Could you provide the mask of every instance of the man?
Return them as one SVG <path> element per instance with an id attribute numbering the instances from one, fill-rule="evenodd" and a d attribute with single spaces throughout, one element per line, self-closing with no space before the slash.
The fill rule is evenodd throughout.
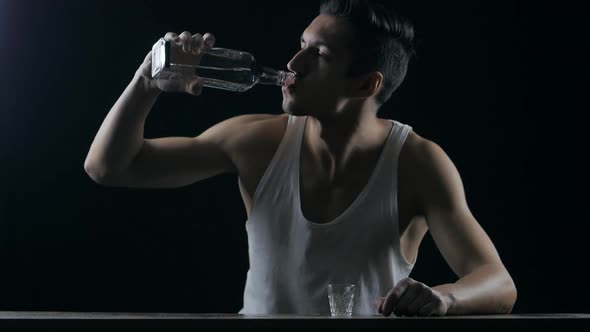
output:
<path id="1" fill-rule="evenodd" d="M 245 286 L 243 314 L 291 313 L 304 314 L 328 314 L 327 283 L 356 283 L 358 291 L 354 312 L 360 315 L 384 314 L 431 316 L 484 313 L 510 313 L 516 300 L 516 289 L 493 244 L 469 210 L 459 173 L 449 158 L 439 146 L 415 133 L 405 124 L 377 117 L 378 111 L 404 79 L 411 53 L 412 26 L 372 1 L 335 1 L 323 2 L 319 14 L 301 35 L 301 49 L 287 65 L 296 75 L 295 83 L 283 88 L 283 115 L 249 114 L 225 120 L 193 138 L 174 137 L 144 140 L 143 129 L 146 118 L 160 92 L 186 92 L 196 96 L 202 92 L 202 82 L 197 79 L 187 82 L 153 81 L 150 76 L 151 58 L 149 53 L 131 82 L 106 117 L 90 149 L 85 164 L 86 172 L 101 185 L 143 188 L 167 188 L 185 186 L 225 172 L 236 173 L 248 217 L 247 224 L 250 265 Z M 458 277 L 457 282 L 431 287 L 408 277 L 415 262 L 419 245 L 426 231 L 430 231 L 437 246 Z M 164 39 L 182 44 L 184 51 L 198 54 L 214 45 L 214 35 L 185 33 L 167 33 Z"/>

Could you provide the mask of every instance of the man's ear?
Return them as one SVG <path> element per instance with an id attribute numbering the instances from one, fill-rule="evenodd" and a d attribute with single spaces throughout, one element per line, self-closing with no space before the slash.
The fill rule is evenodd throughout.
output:
<path id="1" fill-rule="evenodd" d="M 384 78 L 382 73 L 378 71 L 374 71 L 369 73 L 361 75 L 358 80 L 358 84 L 356 88 L 353 92 L 353 96 L 357 98 L 368 98 L 377 94 L 381 87 L 383 83 Z"/>

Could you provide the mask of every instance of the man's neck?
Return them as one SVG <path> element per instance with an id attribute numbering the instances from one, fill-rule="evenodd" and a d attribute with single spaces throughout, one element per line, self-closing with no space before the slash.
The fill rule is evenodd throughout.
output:
<path id="1" fill-rule="evenodd" d="M 341 170 L 346 169 L 351 163 L 355 161 L 355 157 L 361 156 L 372 150 L 383 142 L 383 136 L 382 125 L 376 114 L 375 110 L 367 109 L 356 112 L 341 112 L 336 116 L 328 118 L 323 118 L 309 117 L 306 131 L 306 135 L 313 157 L 318 159 L 326 170 L 337 173 Z"/>

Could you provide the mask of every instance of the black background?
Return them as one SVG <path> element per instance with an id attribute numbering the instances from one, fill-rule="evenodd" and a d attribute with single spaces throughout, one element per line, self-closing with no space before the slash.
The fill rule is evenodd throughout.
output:
<path id="1" fill-rule="evenodd" d="M 151 45 L 168 31 L 213 32 L 218 46 L 251 51 L 265 65 L 282 69 L 299 47 L 299 36 L 317 12 L 317 2 L 159 1 L 0 1 L 0 291 L 0 310 L 134 311 L 139 312 L 236 312 L 241 308 L 243 287 L 248 266 L 245 214 L 234 175 L 222 175 L 191 186 L 170 190 L 138 190 L 100 187 L 84 173 L 83 162 L 90 145 L 105 115 L 129 82 Z M 413 21 L 416 31 L 417 56 L 411 63 L 406 81 L 380 112 L 380 117 L 396 119 L 412 126 L 416 132 L 442 146 L 460 170 L 471 210 L 493 240 L 520 293 L 514 312 L 590 312 L 585 285 L 583 238 L 585 227 L 582 199 L 566 186 L 583 184 L 575 176 L 578 151 L 569 107 L 554 108 L 548 92 L 566 83 L 547 80 L 558 66 L 545 66 L 545 50 L 536 46 L 561 49 L 551 19 L 536 19 L 536 9 L 523 2 L 444 2 L 420 0 L 396 4 L 402 13 Z M 200 98 L 177 94 L 161 95 L 146 124 L 146 137 L 194 136 L 221 120 L 245 113 L 282 113 L 280 88 L 260 86 L 241 94 L 207 89 Z M 431 286 L 455 280 L 429 235 L 422 244 L 412 277 Z M 560 66 L 569 60 L 560 52 L 556 52 Z"/>

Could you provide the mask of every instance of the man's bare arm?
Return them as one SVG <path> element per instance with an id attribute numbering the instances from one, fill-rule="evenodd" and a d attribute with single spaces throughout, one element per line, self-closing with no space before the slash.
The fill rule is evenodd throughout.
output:
<path id="1" fill-rule="evenodd" d="M 104 178 L 101 183 L 108 186 L 119 186 L 135 188 L 173 188 L 187 185 L 224 173 L 236 173 L 238 169 L 237 165 L 242 154 L 250 150 L 249 145 L 265 132 L 261 129 L 264 125 L 262 120 L 274 117 L 274 115 L 263 114 L 240 115 L 223 121 L 213 126 L 197 137 L 172 137 L 153 139 L 145 139 L 139 152 L 127 167 L 114 174 Z"/>
<path id="2" fill-rule="evenodd" d="M 151 79 L 151 51 L 146 57 L 128 86 L 109 112 L 102 124 L 89 150 L 84 166 L 90 177 L 100 184 L 111 186 L 163 188 L 183 186 L 225 172 L 236 172 L 235 160 L 238 145 L 247 143 L 249 134 L 256 135 L 256 126 L 245 125 L 269 115 L 245 115 L 226 120 L 214 126 L 197 137 L 175 137 L 152 139 L 144 139 L 144 123 L 154 103 L 161 91 L 189 93 L 196 96 L 201 93 L 202 83 L 197 79 L 189 81 L 172 81 L 155 80 Z M 197 54 L 213 46 L 214 38 L 210 33 L 203 36 L 185 31 L 179 36 L 173 33 L 166 33 L 165 40 L 182 43 L 184 51 Z"/>
<path id="3" fill-rule="evenodd" d="M 440 251 L 454 272 L 459 276 L 459 280 L 453 283 L 432 287 L 451 299 L 447 314 L 504 313 L 510 313 L 518 295 L 513 280 L 504 266 L 493 243 L 472 214 L 467 203 L 461 178 L 455 166 L 443 150 L 437 145 L 424 139 L 418 150 L 419 160 L 418 165 L 425 181 L 419 184 L 422 206 L 422 212 L 426 219 L 431 234 Z"/>
<path id="4" fill-rule="evenodd" d="M 400 315 L 436 316 L 470 314 L 510 313 L 516 300 L 517 292 L 513 281 L 503 264 L 492 242 L 473 216 L 468 207 L 461 179 L 457 170 L 449 158 L 439 146 L 427 140 L 418 137 L 404 146 L 405 162 L 411 161 L 412 167 L 413 190 L 417 197 L 419 215 L 424 216 L 432 236 L 442 255 L 459 278 L 457 282 L 431 287 L 410 278 L 401 279 L 377 304 L 379 312 L 387 316 L 393 313 Z"/>
<path id="5" fill-rule="evenodd" d="M 247 125 L 262 119 L 266 119 L 270 115 L 258 114 L 238 116 L 224 121 L 213 126 L 197 137 L 172 137 L 153 139 L 144 139 L 144 122 L 159 93 L 151 88 L 139 77 L 135 77 L 106 117 L 91 146 L 84 164 L 87 174 L 97 183 L 108 186 L 143 188 L 167 188 L 185 186 L 221 173 L 238 171 L 233 161 L 237 158 L 238 148 L 248 143 L 248 137 L 253 137 L 259 133 L 258 127 Z"/>

